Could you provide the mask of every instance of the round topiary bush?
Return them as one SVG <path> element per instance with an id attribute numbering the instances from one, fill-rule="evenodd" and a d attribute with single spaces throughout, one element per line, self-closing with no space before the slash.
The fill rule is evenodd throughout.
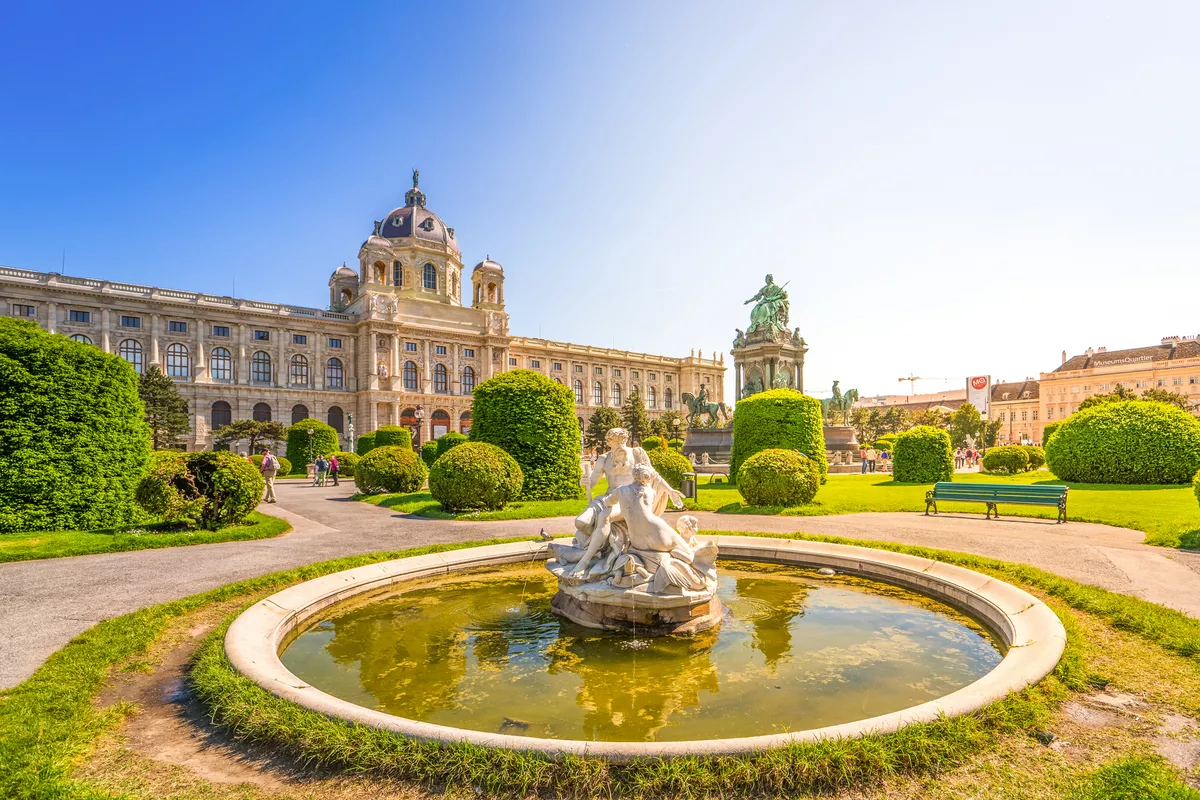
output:
<path id="1" fill-rule="evenodd" d="M 156 454 L 147 473 L 138 484 L 137 498 L 144 510 L 169 522 L 186 520 L 208 530 L 214 530 L 241 522 L 258 505 L 266 484 L 254 465 L 242 458 L 223 451 L 194 453 Z"/>
<path id="2" fill-rule="evenodd" d="M 1042 436 L 1042 446 L 1044 450 L 1047 447 L 1051 438 L 1053 435 L 1063 423 L 1063 421 L 1056 421 L 1054 422 L 1049 422 L 1044 426 Z"/>
<path id="3" fill-rule="evenodd" d="M 437 441 L 431 441 L 423 444 L 420 450 L 420 458 L 427 468 L 431 467 L 437 458 Z"/>
<path id="4" fill-rule="evenodd" d="M 1045 453 L 1043 447 L 1031 445 L 1024 445 L 1023 449 L 1027 454 L 1029 463 L 1028 470 L 1036 470 L 1041 468 L 1045 463 Z"/>
<path id="5" fill-rule="evenodd" d="M 983 456 L 983 466 L 986 471 L 991 472 L 1011 474 L 1027 471 L 1029 467 L 1029 455 L 1021 445 L 1007 445 L 989 448 Z"/>
<path id="6" fill-rule="evenodd" d="M 894 440 L 887 440 L 879 439 L 870 445 L 878 451 L 884 451 L 891 452 L 894 448 Z"/>
<path id="7" fill-rule="evenodd" d="M 651 464 L 663 479 L 676 490 L 681 489 L 684 473 L 693 472 L 694 468 L 688 459 L 676 452 L 668 449 L 659 448 L 651 451 L 647 454 Z"/>
<path id="8" fill-rule="evenodd" d="M 358 437 L 355 445 L 356 453 L 361 456 L 367 453 L 376 446 L 376 432 L 367 432 Z"/>
<path id="9" fill-rule="evenodd" d="M 791 389 L 774 389 L 755 394 L 738 402 L 733 427 L 733 449 L 730 480 L 737 483 L 741 464 L 754 454 L 767 449 L 797 450 L 816 462 L 823 482 L 828 469 L 820 402 Z"/>
<path id="10" fill-rule="evenodd" d="M 407 426 L 391 425 L 382 425 L 374 432 L 373 447 L 398 446 L 412 448 L 412 438 L 411 431 Z"/>
<path id="11" fill-rule="evenodd" d="M 653 450 L 665 447 L 665 441 L 662 437 L 656 436 L 647 436 L 641 441 L 641 446 L 645 451 L 649 452 Z"/>
<path id="12" fill-rule="evenodd" d="M 668 447 L 674 451 L 681 452 L 683 448 L 685 441 L 685 439 L 673 438 L 668 441 Z"/>
<path id="13" fill-rule="evenodd" d="M 429 490 L 433 497 L 448 511 L 473 510 L 497 510 L 519 497 L 523 481 L 523 475 L 517 461 L 500 448 L 484 442 L 465 442 L 449 449 L 437 459 L 429 473 Z"/>
<path id="14" fill-rule="evenodd" d="M 1055 476 L 1066 481 L 1091 483 L 1146 484 L 1180 484 L 1189 482 L 1200 467 L 1200 420 L 1172 405 L 1146 400 L 1126 400 L 1103 403 L 1081 410 L 1062 422 L 1045 448 L 1046 462 Z"/>
<path id="15" fill-rule="evenodd" d="M 527 370 L 515 370 L 500 374 L 480 384 L 474 391 L 470 440 L 495 444 L 513 456 L 521 467 L 524 477 L 522 499 L 568 499 L 582 495 L 580 458 L 581 442 L 572 390 L 543 375 Z"/>
<path id="16" fill-rule="evenodd" d="M 444 454 L 450 449 L 468 441 L 468 437 L 460 433 L 451 431 L 444 434 L 436 440 L 436 458 L 440 458 Z"/>
<path id="17" fill-rule="evenodd" d="M 287 428 L 286 457 L 291 464 L 305 466 L 310 463 L 309 452 L 310 438 L 307 431 L 312 428 L 311 444 L 312 462 L 319 455 L 327 456 L 341 449 L 339 437 L 334 427 L 312 418 L 301 420 Z M 281 474 L 289 474 L 290 470 L 286 472 L 281 470 Z"/>
<path id="18" fill-rule="evenodd" d="M 945 430 L 929 426 L 918 426 L 897 435 L 893 455 L 893 481 L 904 483 L 928 483 L 952 480 L 954 465 L 953 452 L 949 435 Z"/>
<path id="19" fill-rule="evenodd" d="M 351 478 L 355 477 L 355 467 L 362 457 L 356 454 L 347 452 L 338 452 L 333 454 L 337 459 L 339 463 L 339 477 Z"/>
<path id="20" fill-rule="evenodd" d="M 279 463 L 279 467 L 278 476 L 288 476 L 294 467 L 293 463 L 287 458 L 276 453 L 275 456 Z M 251 461 L 256 469 L 261 469 L 263 457 L 261 454 L 256 454 L 249 457 Z"/>
<path id="21" fill-rule="evenodd" d="M 140 512 L 134 493 L 146 467 L 151 448 L 149 430 L 138 391 L 138 377 L 129 364 L 116 355 L 104 353 L 100 348 L 45 332 L 29 321 L 0 317 L 0 532 L 106 528 L 131 522 Z"/>
<path id="22" fill-rule="evenodd" d="M 393 493 L 408 493 L 418 491 L 424 483 L 428 473 L 425 465 L 412 449 L 394 446 L 372 448 L 355 466 L 354 482 L 359 491 L 364 494 Z"/>
<path id="23" fill-rule="evenodd" d="M 816 461 L 803 455 L 796 451 L 772 448 L 758 452 L 743 463 L 739 472 L 738 489 L 748 504 L 759 506 L 794 506 L 810 503 L 817 493 L 820 483 L 820 471 Z"/>
<path id="24" fill-rule="evenodd" d="M 1198 471 L 1193 479 L 1193 489 L 1196 496 L 1198 502 L 1200 502 L 1200 471 Z"/>

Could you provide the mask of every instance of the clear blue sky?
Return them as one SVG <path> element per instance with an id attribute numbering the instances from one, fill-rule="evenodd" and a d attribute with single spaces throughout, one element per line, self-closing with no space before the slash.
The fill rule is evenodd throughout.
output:
<path id="1" fill-rule="evenodd" d="M 834 377 L 867 393 L 905 391 L 900 375 L 1021 378 L 1058 365 L 1060 351 L 1140 346 L 1166 335 L 1200 333 L 1196 291 L 1200 244 L 1200 114 L 1196 102 L 1200 5 L 1193 3 L 572 3 L 68 3 L 7 1 L 0 16 L 0 265 L 56 271 L 66 250 L 66 273 L 229 294 L 294 304 L 325 305 L 329 272 L 355 256 L 375 220 L 400 203 L 415 165 L 432 208 L 457 230 L 468 268 L 487 254 L 504 264 L 514 333 L 669 354 L 726 349 L 766 271 L 790 283 L 792 318 L 809 343 L 808 389 L 822 395 Z"/>

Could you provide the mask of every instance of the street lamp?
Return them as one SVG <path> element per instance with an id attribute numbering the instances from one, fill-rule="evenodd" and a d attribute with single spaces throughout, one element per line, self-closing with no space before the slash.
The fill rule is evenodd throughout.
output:
<path id="1" fill-rule="evenodd" d="M 313 441 L 314 429 L 310 427 L 307 429 L 307 433 L 309 440 L 309 454 L 308 459 L 309 463 L 313 463 Z"/>
<path id="2" fill-rule="evenodd" d="M 677 417 L 673 419 L 672 424 L 674 432 L 674 438 L 679 440 L 680 436 L 679 432 L 680 430 L 680 419 Z"/>

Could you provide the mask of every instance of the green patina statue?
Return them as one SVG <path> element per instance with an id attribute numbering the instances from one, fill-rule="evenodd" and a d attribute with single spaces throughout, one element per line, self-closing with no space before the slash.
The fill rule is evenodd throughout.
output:
<path id="1" fill-rule="evenodd" d="M 788 335 L 789 303 L 785 287 L 775 284 L 771 273 L 765 276 L 765 286 L 754 296 L 743 304 L 756 303 L 751 311 L 751 323 L 746 332 L 747 337 L 757 333 L 772 335 L 778 333 Z"/>
<path id="2" fill-rule="evenodd" d="M 848 425 L 852 408 L 859 397 L 858 389 L 851 389 L 843 394 L 840 390 L 838 381 L 834 380 L 832 390 L 832 397 L 821 401 L 823 415 L 827 423 L 831 425 Z"/>

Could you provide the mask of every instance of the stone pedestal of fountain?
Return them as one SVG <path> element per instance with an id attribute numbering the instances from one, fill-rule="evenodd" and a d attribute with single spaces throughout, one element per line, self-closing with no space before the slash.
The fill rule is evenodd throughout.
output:
<path id="1" fill-rule="evenodd" d="M 550 605 L 556 614 L 586 627 L 622 631 L 644 635 L 689 634 L 712 628 L 720 623 L 724 610 L 714 588 L 697 591 L 682 589 L 676 594 L 653 593 L 640 589 L 616 587 L 605 581 L 578 584 L 569 574 L 574 565 L 549 561 L 546 568 L 559 579 L 559 588 Z"/>

